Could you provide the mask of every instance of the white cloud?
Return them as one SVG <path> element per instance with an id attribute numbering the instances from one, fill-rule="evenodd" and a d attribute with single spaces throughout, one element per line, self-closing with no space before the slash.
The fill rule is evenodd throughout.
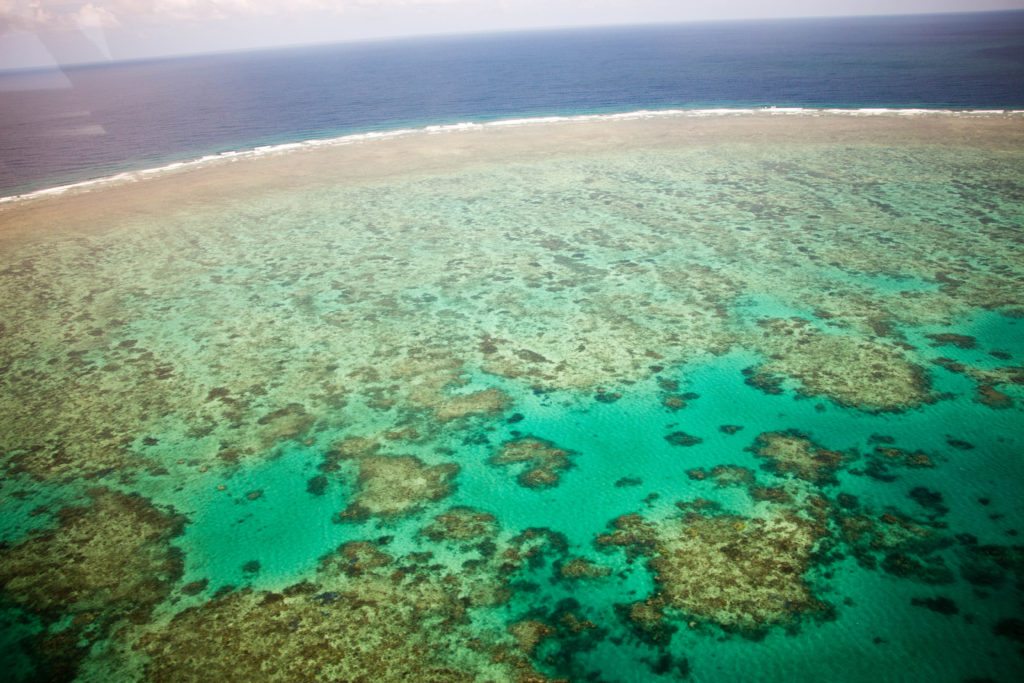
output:
<path id="1" fill-rule="evenodd" d="M 530 27 L 653 22 L 774 16 L 794 16 L 1024 8 L 1024 0 L 779 0 L 729 0 L 720 3 L 703 0 L 0 0 L 0 35 L 11 31 L 44 32 L 90 29 L 97 32 L 119 26 L 141 35 L 159 31 L 179 30 L 184 35 L 209 30 L 219 22 L 235 18 L 250 31 L 257 25 L 272 30 L 278 22 L 283 32 L 290 26 L 305 25 L 307 33 L 326 39 L 472 30 L 491 30 Z"/>
<path id="2" fill-rule="evenodd" d="M 260 16 L 300 13 L 313 11 L 339 13 L 355 10 L 437 5 L 480 4 L 480 0 L 94 0 L 0 0 L 0 28 L 62 28 L 87 25 L 93 27 L 110 27 L 137 21 L 157 22 L 170 20 L 185 21 L 200 21 L 250 15 Z"/>
<path id="3" fill-rule="evenodd" d="M 116 16 L 106 8 L 101 6 L 96 6 L 93 2 L 88 2 L 72 15 L 75 24 L 80 28 L 109 28 L 118 26 L 120 23 Z"/>

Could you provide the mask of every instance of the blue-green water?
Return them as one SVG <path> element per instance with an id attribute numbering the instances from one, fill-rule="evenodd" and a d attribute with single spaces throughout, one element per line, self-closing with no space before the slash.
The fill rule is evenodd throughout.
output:
<path id="1" fill-rule="evenodd" d="M 1009 117 L 908 121 L 751 117 L 708 122 L 685 120 L 600 122 L 588 147 L 557 137 L 583 128 L 547 128 L 561 146 L 538 150 L 533 128 L 384 143 L 362 179 L 335 179 L 346 157 L 379 149 L 332 150 L 286 182 L 266 158 L 208 178 L 222 190 L 181 203 L 154 183 L 5 208 L 0 263 L 0 378 L 2 658 L 16 679 L 147 680 L 674 680 L 1016 680 L 1024 669 L 1021 647 L 1024 397 L 1020 226 L 1024 217 L 1020 121 Z M 418 169 L 387 166 L 388 143 L 405 159 L 456 151 L 462 159 Z"/>

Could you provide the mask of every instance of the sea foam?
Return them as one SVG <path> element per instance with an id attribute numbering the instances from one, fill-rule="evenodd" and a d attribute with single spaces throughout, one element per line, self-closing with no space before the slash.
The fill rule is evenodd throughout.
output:
<path id="1" fill-rule="evenodd" d="M 159 166 L 130 171 L 4 197 L 0 197 L 0 204 L 57 196 L 70 192 L 88 191 L 101 187 L 136 182 L 154 176 L 216 164 L 231 163 L 242 160 L 287 153 L 305 149 L 356 144 L 372 141 L 392 139 L 421 134 L 435 135 L 484 130 L 494 128 L 602 121 L 619 121 L 664 118 L 693 118 L 748 115 L 797 116 L 951 116 L 958 117 L 981 116 L 1024 116 L 1024 110 L 970 110 L 903 108 L 858 108 L 854 109 L 785 107 L 767 106 L 756 108 L 722 108 L 639 110 L 616 113 L 569 115 L 516 118 L 479 122 L 464 122 L 358 133 L 326 138 L 316 138 L 205 155 L 192 160 L 174 162 Z"/>

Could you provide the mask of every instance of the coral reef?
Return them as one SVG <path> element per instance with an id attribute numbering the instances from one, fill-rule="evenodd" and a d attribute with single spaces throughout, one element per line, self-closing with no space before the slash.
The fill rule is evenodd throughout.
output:
<path id="1" fill-rule="evenodd" d="M 922 582 L 928 584 L 946 584 L 954 581 L 955 575 L 940 552 L 954 543 L 945 532 L 942 524 L 928 520 L 918 520 L 894 510 L 878 514 L 852 504 L 839 515 L 838 522 L 841 536 L 851 553 L 860 565 L 868 569 L 881 569 L 893 576 Z"/>
<path id="2" fill-rule="evenodd" d="M 322 559 L 314 577 L 279 591 L 245 590 L 220 594 L 209 601 L 180 611 L 168 622 L 145 624 L 119 636 L 143 658 L 146 680 L 161 681 L 195 680 L 207 678 L 277 680 L 420 680 L 433 681 L 488 680 L 538 683 L 547 680 L 527 659 L 542 641 L 569 627 L 572 616 L 559 611 L 560 623 L 549 626 L 530 618 L 514 623 L 505 633 L 475 622 L 471 609 L 506 604 L 511 599 L 514 575 L 565 556 L 565 540 L 544 529 L 529 529 L 510 538 L 501 534 L 492 516 L 464 508 L 454 508 L 436 516 L 424 534 L 438 534 L 455 543 L 446 552 L 456 558 L 454 564 L 443 563 L 429 551 L 394 552 L 388 539 L 346 542 Z M 461 545 L 466 541 L 486 541 L 495 545 L 491 552 L 481 554 L 479 546 Z M 581 620 L 575 625 L 578 633 L 594 627 Z"/>
<path id="3" fill-rule="evenodd" d="M 1024 645 L 1024 620 L 1014 617 L 1009 617 L 1000 620 L 993 628 L 993 633 L 998 636 L 1003 637 Z M 1024 646 L 1021 650 L 1022 657 L 1024 655 Z"/>
<path id="4" fill-rule="evenodd" d="M 435 516 L 431 524 L 422 530 L 423 535 L 432 541 L 442 541 L 465 542 L 494 537 L 497 529 L 497 521 L 494 515 L 465 507 L 455 507 L 447 511 Z"/>
<path id="5" fill-rule="evenodd" d="M 534 659 L 556 673 L 561 680 L 590 680 L 599 676 L 601 672 L 588 670 L 578 664 L 579 654 L 591 650 L 607 637 L 607 630 L 588 618 L 582 604 L 574 598 L 565 598 L 552 605 L 547 605 L 530 610 L 518 623 L 526 626 L 512 626 L 522 645 L 535 645 Z M 543 635 L 539 643 L 534 644 L 532 638 Z"/>
<path id="6" fill-rule="evenodd" d="M 771 432 L 759 434 L 752 448 L 755 455 L 766 460 L 764 468 L 778 475 L 789 474 L 819 485 L 832 484 L 836 482 L 835 473 L 846 458 L 843 453 L 822 448 L 814 443 L 807 435 L 795 430 L 791 430 L 784 432 Z"/>
<path id="7" fill-rule="evenodd" d="M 866 463 L 863 468 L 849 470 L 853 474 L 862 474 L 880 481 L 890 482 L 897 480 L 897 475 L 892 473 L 895 469 L 912 469 L 931 468 L 935 467 L 935 457 L 921 450 L 909 451 L 895 446 L 895 439 L 882 435 L 876 435 L 871 436 L 870 442 L 876 445 L 873 450 L 865 455 Z"/>
<path id="8" fill-rule="evenodd" d="M 453 481 L 460 468 L 454 462 L 429 466 L 415 456 L 370 456 L 361 458 L 357 462 L 359 470 L 357 488 L 348 506 L 341 514 L 341 518 L 361 518 L 369 516 L 387 517 L 410 513 L 421 508 L 427 503 L 440 500 L 450 495 L 455 487 Z"/>
<path id="9" fill-rule="evenodd" d="M 683 624 L 696 641 L 721 637 L 721 629 L 755 636 L 829 613 L 822 590 L 843 556 L 857 560 L 841 570 L 884 572 L 905 590 L 950 583 L 949 598 L 904 595 L 897 606 L 937 622 L 952 611 L 966 657 L 999 648 L 989 629 L 1024 586 L 1024 550 L 1006 542 L 1022 529 L 1011 476 L 1020 472 L 1020 120 L 866 117 L 837 124 L 840 135 L 805 141 L 805 129 L 826 124 L 827 115 L 771 118 L 773 130 L 790 131 L 784 145 L 744 115 L 673 123 L 619 122 L 630 135 L 581 138 L 580 153 L 552 150 L 551 140 L 578 126 L 495 129 L 446 139 L 458 153 L 439 156 L 428 135 L 374 178 L 331 176 L 342 157 L 290 168 L 312 186 L 267 171 L 218 175 L 201 201 L 178 202 L 180 183 L 199 192 L 206 170 L 167 180 L 0 207 L 0 472 L 10 542 L 0 547 L 2 600 L 42 630 L 28 641 L 42 680 L 538 680 L 536 668 L 575 680 L 597 679 L 589 663 L 625 652 L 638 675 L 684 676 L 690 666 L 676 649 Z M 251 544 L 272 512 L 286 522 L 272 528 L 289 541 L 324 532 L 291 572 Z M 607 519 L 630 509 L 597 543 L 613 561 L 593 561 L 587 544 Z M 203 514 L 224 510 L 231 533 L 204 535 Z M 51 517 L 60 497 L 94 489 L 82 503 Z M 1008 611 L 996 634 L 1019 638 L 1020 625 Z M 502 144 L 535 136 L 512 160 Z M 592 491 L 594 501 L 564 501 L 568 491 Z M 431 161 L 422 174 L 406 167 L 418 154 Z M 893 127 L 929 144 L 905 147 Z M 980 490 L 967 477 L 997 472 Z M 194 525 L 165 510 L 172 501 Z M 221 576 L 208 558 L 226 558 Z"/>
<path id="10" fill-rule="evenodd" d="M 537 647 L 542 641 L 555 633 L 555 629 L 540 621 L 534 620 L 523 620 L 514 623 L 509 626 L 509 631 L 515 639 L 520 650 L 527 655 L 532 655 Z"/>
<path id="11" fill-rule="evenodd" d="M 897 346 L 864 339 L 856 336 L 823 333 L 803 318 L 772 318 L 758 320 L 757 332 L 752 334 L 749 343 L 769 358 L 758 370 L 758 374 L 785 376 L 795 379 L 805 394 L 826 396 L 840 404 L 868 411 L 900 411 L 931 401 L 929 378 L 924 369 L 909 360 L 906 352 Z"/>
<path id="12" fill-rule="evenodd" d="M 34 533 L 21 543 L 0 550 L 0 597 L 42 617 L 49 625 L 68 617 L 68 628 L 39 634 L 30 645 L 39 661 L 40 675 L 62 681 L 74 678 L 80 661 L 93 643 L 106 637 L 116 625 L 126 622 L 140 623 L 149 619 L 155 606 L 167 599 L 184 570 L 180 552 L 169 543 L 182 532 L 183 518 L 157 510 L 145 498 L 98 488 L 89 491 L 90 504 L 60 509 L 57 528 Z"/>
<path id="13" fill-rule="evenodd" d="M 559 564 L 559 575 L 564 578 L 571 579 L 591 579 L 609 576 L 611 572 L 611 568 L 597 564 L 585 558 L 575 557 Z"/>
<path id="14" fill-rule="evenodd" d="M 574 452 L 560 448 L 549 441 L 533 437 L 524 437 L 506 442 L 498 453 L 489 460 L 492 465 L 501 466 L 525 464 L 525 468 L 520 473 L 516 479 L 521 486 L 534 489 L 554 487 L 558 485 L 561 474 L 572 466 L 571 458 L 575 456 Z"/>
<path id="15" fill-rule="evenodd" d="M 661 377 L 658 381 L 658 385 L 662 392 L 661 402 L 664 407 L 673 412 L 684 409 L 693 401 L 700 398 L 699 394 L 692 392 L 679 393 L 679 382 Z"/>
<path id="16" fill-rule="evenodd" d="M 598 546 L 624 546 L 646 556 L 658 584 L 656 600 L 687 615 L 712 622 L 728 630 L 755 635 L 772 625 L 793 623 L 803 614 L 821 612 L 825 606 L 813 593 L 805 577 L 818 544 L 827 532 L 822 523 L 791 512 L 774 510 L 768 518 L 751 518 L 725 514 L 687 513 L 680 517 L 652 523 L 637 515 L 623 516 L 614 521 L 612 531 L 598 538 Z"/>
<path id="17" fill-rule="evenodd" d="M 143 617 L 169 594 L 171 587 L 182 573 L 181 555 L 169 542 L 182 532 L 184 519 L 156 510 L 145 498 L 98 488 L 90 491 L 90 504 L 82 507 L 66 507 L 59 511 L 57 528 L 35 533 L 20 544 L 5 549 L 0 558 L 0 584 L 6 597 L 39 613 L 55 616 L 62 614 L 91 615 L 89 619 L 131 616 Z"/>
<path id="18" fill-rule="evenodd" d="M 395 585 L 389 581 L 367 577 L 341 590 L 318 592 L 313 586 L 300 584 L 282 593 L 262 593 L 248 590 L 227 595 L 178 614 L 165 629 L 148 632 L 139 639 L 137 649 L 148 658 L 144 669 L 148 681 L 174 681 L 207 679 L 289 681 L 293 680 L 474 681 L 483 676 L 499 680 L 542 681 L 525 661 L 495 662 L 500 653 L 481 644 L 477 649 L 459 625 L 459 607 L 436 583 Z"/>
<path id="19" fill-rule="evenodd" d="M 948 597 L 941 596 L 932 598 L 914 598 L 910 601 L 912 605 L 924 608 L 942 615 L 949 616 L 955 615 L 959 613 L 959 609 L 954 601 Z"/>
<path id="20" fill-rule="evenodd" d="M 702 438 L 689 434 L 683 431 L 674 431 L 664 437 L 667 442 L 674 446 L 686 447 L 690 447 L 698 445 L 703 442 Z"/>
<path id="21" fill-rule="evenodd" d="M 961 537 L 961 544 L 958 548 L 958 559 L 960 576 L 969 583 L 977 588 L 986 589 L 996 589 L 1008 584 L 1018 591 L 1024 591 L 1024 546 L 1014 545 L 982 544 L 972 537 Z"/>
<path id="22" fill-rule="evenodd" d="M 446 421 L 473 415 L 501 413 L 510 403 L 509 397 L 499 390 L 492 388 L 471 393 L 452 396 L 436 409 L 436 414 L 439 420 Z"/>
<path id="23" fill-rule="evenodd" d="M 664 612 L 665 600 L 664 596 L 660 596 L 629 604 L 620 604 L 615 606 L 618 616 L 641 641 L 658 646 L 668 645 L 678 628 L 667 620 Z"/>
<path id="24" fill-rule="evenodd" d="M 970 365 L 947 358 L 941 357 L 932 360 L 932 363 L 952 372 L 964 375 L 976 382 L 975 401 L 994 409 L 1005 409 L 1013 407 L 1015 403 L 1011 396 L 997 388 L 1004 385 L 1019 386 L 1024 385 L 1024 367 L 1016 366 L 1005 366 L 997 368 L 983 368 Z"/>
<path id="25" fill-rule="evenodd" d="M 754 472 L 744 467 L 733 465 L 719 465 L 709 470 L 701 468 L 695 468 L 687 471 L 687 476 L 692 480 L 701 481 L 709 479 L 715 482 L 718 487 L 738 486 L 748 488 L 754 486 L 755 482 Z"/>
<path id="26" fill-rule="evenodd" d="M 971 336 L 954 333 L 936 333 L 924 335 L 929 339 L 933 341 L 935 346 L 951 345 L 961 349 L 974 349 L 977 345 L 977 340 Z"/>

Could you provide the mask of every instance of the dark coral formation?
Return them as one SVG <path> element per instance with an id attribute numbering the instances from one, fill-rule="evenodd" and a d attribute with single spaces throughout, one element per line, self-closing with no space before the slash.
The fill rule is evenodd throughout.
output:
<path id="1" fill-rule="evenodd" d="M 911 605 L 921 607 L 946 616 L 951 616 L 959 613 L 959 609 L 953 600 L 944 596 L 930 598 L 912 598 Z"/>
<path id="2" fill-rule="evenodd" d="M 670 433 L 664 437 L 667 442 L 673 446 L 688 447 L 696 446 L 703 442 L 702 438 L 689 434 L 680 430 Z"/>
<path id="3" fill-rule="evenodd" d="M 980 591 L 992 591 L 1007 587 L 1024 592 L 1024 546 L 979 543 L 977 538 L 970 534 L 953 534 L 940 518 L 946 513 L 940 497 L 923 487 L 917 487 L 910 495 L 925 507 L 927 517 L 919 518 L 891 508 L 881 513 L 865 508 L 852 496 L 840 496 L 838 507 L 833 509 L 834 518 L 845 546 L 861 566 L 867 569 L 884 571 L 893 577 L 933 585 L 952 584 L 958 576 Z M 920 603 L 926 607 L 943 606 Z"/>
<path id="4" fill-rule="evenodd" d="M 1014 617 L 1009 617 L 1000 620 L 993 628 L 993 633 L 998 636 L 1003 637 L 1024 645 L 1024 620 Z M 1024 654 L 1024 648 L 1022 648 L 1022 654 Z"/>
<path id="5" fill-rule="evenodd" d="M 332 591 L 329 595 L 301 585 L 283 593 L 236 592 L 178 614 L 165 629 L 144 635 L 137 646 L 148 659 L 144 672 L 148 681 L 212 680 L 369 680 L 474 681 L 484 671 L 501 672 L 515 681 L 514 668 L 491 665 L 490 656 L 464 647 L 458 640 L 444 635 L 457 627 L 458 606 L 436 586 L 403 586 L 400 600 L 395 587 L 386 581 L 363 580 L 348 590 Z"/>
<path id="6" fill-rule="evenodd" d="M 692 480 L 700 481 L 707 480 L 714 481 L 720 487 L 737 486 L 747 488 L 753 487 L 755 483 L 755 472 L 743 467 L 734 465 L 719 465 L 709 470 L 701 468 L 695 468 L 687 471 L 687 476 Z"/>
<path id="7" fill-rule="evenodd" d="M 981 589 L 997 589 L 1009 584 L 1017 591 L 1024 592 L 1024 546 L 1014 545 L 982 544 L 972 537 L 961 537 L 961 544 L 958 550 L 959 571 L 962 578 L 975 587 Z"/>
<path id="8" fill-rule="evenodd" d="M 931 490 L 922 486 L 918 486 L 909 491 L 908 496 L 912 499 L 919 505 L 927 510 L 934 516 L 940 516 L 948 512 L 948 508 L 943 503 L 944 497 L 940 492 Z"/>
<path id="9" fill-rule="evenodd" d="M 144 614 L 168 595 L 173 584 L 181 575 L 182 565 L 179 553 L 169 543 L 183 529 L 183 519 L 154 509 L 147 500 L 135 495 L 127 495 L 105 489 L 95 489 L 90 492 L 91 503 L 87 506 L 63 508 L 58 514 L 59 526 L 55 529 L 37 533 L 0 555 L 0 578 L 5 596 L 42 614 L 81 614 L 126 616 Z"/>
<path id="10" fill-rule="evenodd" d="M 944 357 L 932 359 L 932 363 L 949 371 L 967 376 L 976 383 L 974 400 L 993 409 L 1008 409 L 1015 405 L 1013 398 L 997 387 L 1024 385 L 1024 367 L 1018 366 L 1004 366 L 992 369 L 970 365 Z"/>
<path id="11" fill-rule="evenodd" d="M 40 635 L 32 647 L 41 658 L 41 672 L 57 681 L 73 679 L 79 660 L 95 641 L 103 639 L 116 624 L 126 621 L 140 623 L 148 620 L 155 606 L 167 599 L 183 572 L 181 554 L 169 543 L 182 532 L 184 519 L 155 509 L 147 499 L 103 489 L 92 489 L 89 505 L 62 508 L 56 528 L 32 534 L 24 541 L 0 552 L 0 594 L 7 600 L 39 616 L 49 625 L 64 617 L 71 617 L 70 628 Z"/>
<path id="12" fill-rule="evenodd" d="M 432 541 L 443 541 L 466 542 L 492 537 L 495 533 L 497 528 L 497 520 L 492 514 L 465 507 L 456 507 L 434 517 L 434 521 L 422 531 L 423 535 Z"/>
<path id="13" fill-rule="evenodd" d="M 446 563 L 429 551 L 394 552 L 386 539 L 347 542 L 323 558 L 313 578 L 276 592 L 249 590 L 221 593 L 208 602 L 181 610 L 170 622 L 140 626 L 127 641 L 143 659 L 146 679 L 156 681 L 204 680 L 211 677 L 226 680 L 398 680 L 451 681 L 501 680 L 537 683 L 546 680 L 527 659 L 544 640 L 558 634 L 561 641 L 569 631 L 587 632 L 595 626 L 566 609 L 558 610 L 555 621 L 526 617 L 503 633 L 473 622 L 472 609 L 506 604 L 511 597 L 516 573 L 551 567 L 550 562 L 565 556 L 565 539 L 544 529 L 530 529 L 510 538 L 503 536 L 491 515 L 466 508 L 454 508 L 438 515 L 423 533 L 445 542 L 455 564 Z"/>
<path id="14" fill-rule="evenodd" d="M 894 446 L 895 440 L 879 435 L 874 435 L 870 441 L 876 446 L 865 455 L 865 463 L 863 468 L 850 470 L 852 474 L 863 474 L 879 481 L 890 482 L 897 480 L 897 475 L 892 471 L 903 469 L 922 469 L 935 467 L 935 457 L 921 450 L 910 451 Z"/>
<path id="15" fill-rule="evenodd" d="M 978 402 L 995 409 L 1002 409 L 1011 408 L 1014 404 L 1013 400 L 1010 396 L 991 385 L 979 385 L 977 389 L 976 398 Z"/>
<path id="16" fill-rule="evenodd" d="M 517 478 L 519 485 L 529 488 L 550 488 L 558 485 L 562 473 L 572 467 L 572 457 L 576 455 L 574 452 L 561 448 L 549 441 L 533 437 L 524 437 L 506 442 L 498 453 L 490 459 L 491 464 L 499 466 L 516 465 L 526 465 Z"/>
<path id="17" fill-rule="evenodd" d="M 611 568 L 597 564 L 585 558 L 579 557 L 574 557 L 560 563 L 558 571 L 560 576 L 567 579 L 591 579 L 607 577 L 611 572 Z"/>
<path id="18" fill-rule="evenodd" d="M 781 395 L 784 391 L 784 377 L 776 373 L 768 371 L 763 367 L 749 367 L 743 369 L 744 383 L 769 395 Z"/>
<path id="19" fill-rule="evenodd" d="M 679 381 L 663 378 L 659 378 L 658 385 L 662 391 L 661 402 L 663 406 L 673 412 L 684 409 L 692 402 L 700 398 L 699 394 L 692 392 L 679 392 Z"/>
<path id="20" fill-rule="evenodd" d="M 532 609 L 518 622 L 512 626 L 512 632 L 520 643 L 520 648 L 534 647 L 534 658 L 558 675 L 560 680 L 592 680 L 600 676 L 600 672 L 589 671 L 578 663 L 579 654 L 594 649 L 607 635 L 607 630 L 589 618 L 580 602 L 573 598 L 565 598 L 552 605 Z"/>
<path id="21" fill-rule="evenodd" d="M 838 516 L 838 521 L 841 535 L 851 553 L 860 565 L 868 569 L 881 569 L 894 576 L 930 584 L 950 584 L 955 578 L 952 570 L 941 552 L 952 545 L 953 541 L 944 531 L 944 524 L 926 520 L 918 520 L 894 510 L 880 514 L 852 505 Z"/>
<path id="22" fill-rule="evenodd" d="M 929 339 L 933 341 L 935 346 L 951 345 L 961 349 L 968 350 L 976 348 L 977 344 L 977 340 L 971 336 L 954 333 L 937 333 L 924 335 Z"/>
<path id="23" fill-rule="evenodd" d="M 664 611 L 665 599 L 662 595 L 630 604 L 618 604 L 614 607 L 619 618 L 630 630 L 637 637 L 643 642 L 657 646 L 663 646 L 668 645 L 678 628 L 667 619 Z"/>
<path id="24" fill-rule="evenodd" d="M 321 568 L 323 572 L 330 574 L 342 574 L 355 577 L 361 576 L 376 569 L 390 566 L 394 561 L 394 557 L 381 550 L 378 544 L 365 541 L 351 541 L 340 546 L 336 553 L 323 559 Z"/>
<path id="25" fill-rule="evenodd" d="M 316 475 L 307 481 L 307 491 L 311 494 L 317 496 L 324 495 L 329 485 L 329 479 L 324 475 Z"/>

